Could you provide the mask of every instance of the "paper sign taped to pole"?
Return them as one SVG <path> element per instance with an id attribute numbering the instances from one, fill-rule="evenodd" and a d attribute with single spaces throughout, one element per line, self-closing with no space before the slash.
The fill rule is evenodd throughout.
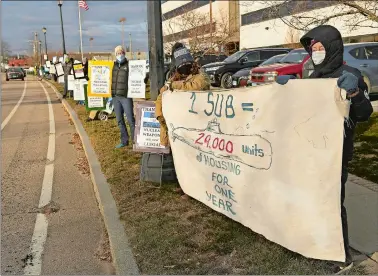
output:
<path id="1" fill-rule="evenodd" d="M 292 80 L 285 85 L 273 84 L 229 91 L 183 92 L 163 92 L 163 114 L 169 130 L 169 137 L 177 175 L 180 185 L 184 192 L 215 210 L 242 224 L 270 240 L 304 256 L 317 259 L 340 261 L 345 260 L 341 221 L 340 195 L 344 116 L 349 113 L 349 105 L 336 85 L 336 79 Z"/>

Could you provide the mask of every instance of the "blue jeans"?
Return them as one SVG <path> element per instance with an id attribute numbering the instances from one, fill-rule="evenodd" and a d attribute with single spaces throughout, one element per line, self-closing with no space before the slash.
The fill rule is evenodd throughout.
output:
<path id="1" fill-rule="evenodd" d="M 129 144 L 129 135 L 126 126 L 124 118 L 124 114 L 126 114 L 127 119 L 130 126 L 131 134 L 131 141 L 135 140 L 134 139 L 135 121 L 133 110 L 133 100 L 130 98 L 123 97 L 119 96 L 114 96 L 113 99 L 114 110 L 116 115 L 117 122 L 120 129 L 121 135 L 121 143 L 125 145 Z"/>

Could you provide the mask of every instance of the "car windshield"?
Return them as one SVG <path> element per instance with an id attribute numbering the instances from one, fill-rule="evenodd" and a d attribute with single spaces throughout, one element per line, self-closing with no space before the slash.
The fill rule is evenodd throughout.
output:
<path id="1" fill-rule="evenodd" d="M 294 64 L 298 64 L 302 62 L 308 54 L 305 50 L 296 50 L 292 51 L 279 61 L 279 63 L 285 63 Z"/>
<path id="2" fill-rule="evenodd" d="M 260 66 L 263 65 L 268 65 L 273 64 L 278 62 L 284 57 L 285 57 L 286 54 L 280 54 L 282 55 L 277 55 L 272 57 L 268 59 L 262 63 L 261 62 Z"/>
<path id="3" fill-rule="evenodd" d="M 11 72 L 22 72 L 21 68 L 9 68 L 8 71 Z"/>
<path id="4" fill-rule="evenodd" d="M 224 62 L 231 63 L 231 62 L 235 62 L 241 57 L 245 54 L 246 54 L 246 51 L 241 51 L 237 52 L 228 57 L 224 60 Z"/>

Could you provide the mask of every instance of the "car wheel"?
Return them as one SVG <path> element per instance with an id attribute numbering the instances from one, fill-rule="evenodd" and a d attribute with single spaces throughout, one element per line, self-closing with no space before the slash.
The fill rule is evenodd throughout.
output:
<path id="1" fill-rule="evenodd" d="M 221 81 L 221 86 L 226 89 L 228 89 L 232 87 L 232 74 L 230 73 L 226 73 L 222 76 Z"/>
<path id="2" fill-rule="evenodd" d="M 23 81 L 24 81 L 24 78 L 20 79 Z"/>
<path id="3" fill-rule="evenodd" d="M 108 114 L 104 111 L 100 111 L 98 115 L 98 119 L 102 121 L 107 121 L 108 119 Z"/>
<path id="4" fill-rule="evenodd" d="M 366 84 L 368 88 L 368 94 L 372 93 L 371 92 L 371 83 L 368 77 L 367 76 L 363 76 L 364 81 Z"/>
<path id="5" fill-rule="evenodd" d="M 6 81 L 9 81 L 8 77 L 7 79 L 6 77 Z"/>

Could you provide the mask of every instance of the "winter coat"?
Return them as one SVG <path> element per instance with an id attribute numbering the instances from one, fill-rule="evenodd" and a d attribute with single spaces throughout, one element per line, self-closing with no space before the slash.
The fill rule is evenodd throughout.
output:
<path id="1" fill-rule="evenodd" d="M 185 80 L 179 81 L 174 81 L 171 83 L 171 87 L 174 92 L 187 91 L 202 91 L 210 89 L 210 80 L 208 76 L 204 73 L 200 73 L 195 75 L 189 75 Z M 162 108 L 162 93 L 168 89 L 165 86 L 161 88 L 160 93 L 155 103 L 156 108 L 155 111 L 155 117 L 159 120 L 160 124 L 160 141 L 161 145 L 165 146 L 169 145 L 168 133 L 168 129 L 163 115 Z"/>
<path id="2" fill-rule="evenodd" d="M 128 77 L 129 75 L 128 62 L 126 58 L 121 64 L 116 61 L 114 64 L 112 72 L 112 80 L 111 89 L 112 97 L 119 96 L 123 97 L 127 97 L 128 91 Z"/>
<path id="3" fill-rule="evenodd" d="M 344 128 L 345 132 L 343 150 L 343 164 L 347 164 L 352 159 L 353 153 L 353 141 L 356 124 L 359 122 L 367 121 L 372 113 L 373 109 L 367 93 L 368 88 L 363 79 L 361 72 L 357 69 L 344 64 L 343 59 L 344 47 L 340 32 L 334 27 L 327 25 L 322 25 L 311 30 L 300 39 L 301 43 L 309 54 L 311 55 L 311 41 L 314 40 L 322 43 L 325 49 L 326 55 L 324 60 L 321 64 L 317 65 L 314 64 L 314 71 L 308 78 L 339 78 L 344 71 L 350 72 L 359 78 L 358 86 L 360 93 L 354 97 L 351 98 L 351 103 L 349 115 L 349 119 L 344 124 Z"/>

